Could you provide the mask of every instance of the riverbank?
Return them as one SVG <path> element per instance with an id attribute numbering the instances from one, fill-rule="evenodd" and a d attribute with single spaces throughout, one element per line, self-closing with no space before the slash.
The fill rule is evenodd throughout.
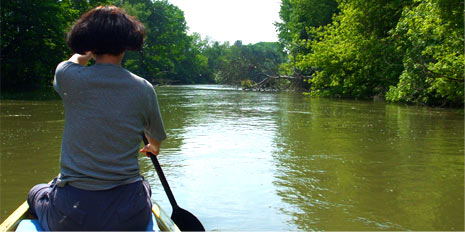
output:
<path id="1" fill-rule="evenodd" d="M 61 99 L 52 86 L 49 86 L 34 90 L 28 91 L 16 92 L 18 91 L 1 91 L 0 96 L 0 100 L 27 100 L 36 101 L 57 100 Z M 390 103 L 386 101 L 384 97 L 376 97 L 371 100 L 376 102 L 385 102 L 389 104 L 399 105 L 414 106 L 418 106 L 432 108 L 452 109 L 456 109 L 456 113 L 464 115 L 464 108 L 460 107 L 440 107 L 428 106 L 423 104 L 405 103 Z M 304 95 L 313 98 L 337 99 L 358 100 L 353 98 L 327 97 L 317 97 L 313 96 L 308 92 L 300 92 Z M 286 90 L 289 91 L 298 93 L 298 90 Z M 170 86 L 168 85 L 158 85 L 155 87 Z M 250 91 L 250 89 L 242 89 L 245 91 Z M 236 86 L 238 90 L 242 86 Z M 256 92 L 262 92 L 261 90 Z M 262 91 L 265 92 L 270 92 L 268 91 Z M 366 99 L 366 101 L 371 101 Z M 277 92 L 276 91 L 271 92 Z"/>

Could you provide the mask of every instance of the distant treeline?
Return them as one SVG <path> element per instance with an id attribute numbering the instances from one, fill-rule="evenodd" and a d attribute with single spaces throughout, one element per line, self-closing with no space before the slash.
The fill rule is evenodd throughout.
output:
<path id="1" fill-rule="evenodd" d="M 276 23 L 279 33 L 280 42 L 289 54 L 290 62 L 284 64 L 282 69 L 290 75 L 312 75 L 312 79 L 308 79 L 311 95 L 359 98 L 385 97 L 390 102 L 406 102 L 439 106 L 452 106 L 459 107 L 464 105 L 464 2 L 457 0 L 289 0 L 282 0 L 280 15 L 283 23 Z"/>
<path id="2" fill-rule="evenodd" d="M 1 61 L 1 92 L 28 91 L 49 87 L 57 64 L 72 55 L 65 43 L 66 33 L 72 24 L 85 12 L 98 5 L 113 4 L 122 7 L 130 14 L 141 20 L 148 29 L 143 51 L 127 53 L 123 62 L 124 67 L 156 84 L 226 83 L 234 84 L 259 82 L 268 76 L 284 75 L 304 78 L 302 85 L 311 95 L 365 99 L 381 97 L 393 102 L 405 102 L 438 106 L 464 106 L 464 2 L 454 0 L 282 0 L 280 14 L 282 21 L 275 24 L 279 34 L 279 42 L 273 43 L 267 42 L 245 45 L 238 39 L 234 44 L 215 42 L 196 33 L 189 35 L 183 11 L 165 0 L 10 0 L 1 2 Z"/>
<path id="3" fill-rule="evenodd" d="M 278 43 L 259 43 L 251 45 L 243 45 L 239 39 L 234 45 L 212 41 L 207 38 L 203 39 L 196 33 L 188 35 L 184 13 L 177 7 L 164 0 L 159 1 L 143 0 L 40 0 L 10 0 L 1 2 L 1 89 L 8 92 L 36 90 L 50 85 L 56 65 L 60 62 L 70 57 L 72 53 L 67 47 L 65 41 L 66 34 L 70 27 L 83 13 L 96 6 L 111 4 L 119 6 L 143 22 L 147 30 L 147 37 L 142 51 L 134 52 L 127 52 L 123 62 L 124 67 L 154 83 L 169 84 L 216 83 L 238 84 L 242 78 L 257 80 L 262 73 L 276 72 L 285 55 Z"/>

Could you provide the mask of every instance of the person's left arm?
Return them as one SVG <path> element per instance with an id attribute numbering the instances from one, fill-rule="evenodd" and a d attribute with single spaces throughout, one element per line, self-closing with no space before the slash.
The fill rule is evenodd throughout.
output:
<path id="1" fill-rule="evenodd" d="M 141 149 L 140 152 L 150 152 L 155 155 L 159 154 L 162 141 L 166 138 L 166 134 L 158 103 L 157 96 L 153 87 L 150 83 L 146 82 L 147 100 L 147 106 L 145 115 L 144 133 L 149 143 Z"/>

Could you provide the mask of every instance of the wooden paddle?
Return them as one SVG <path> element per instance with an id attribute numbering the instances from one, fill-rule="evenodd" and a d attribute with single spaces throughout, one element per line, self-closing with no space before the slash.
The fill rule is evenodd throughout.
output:
<path id="1" fill-rule="evenodd" d="M 147 153 L 150 157 L 158 175 L 160 180 L 169 200 L 173 210 L 171 218 L 175 223 L 181 231 L 205 231 L 205 229 L 200 221 L 191 213 L 179 207 L 170 188 L 156 156 L 149 152 Z M 143 140 L 145 145 L 149 144 L 144 134 L 143 136 Z"/>

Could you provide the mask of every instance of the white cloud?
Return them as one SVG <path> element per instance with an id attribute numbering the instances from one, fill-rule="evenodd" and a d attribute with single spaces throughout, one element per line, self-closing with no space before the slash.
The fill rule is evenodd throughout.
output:
<path id="1" fill-rule="evenodd" d="M 274 42 L 278 40 L 274 22 L 279 21 L 280 0 L 169 0 L 169 2 L 177 6 L 184 11 L 186 20 L 190 33 L 197 32 L 201 34 L 204 39 L 206 35 L 217 41 L 230 41 L 231 44 L 238 40 L 242 40 L 243 44 L 254 43 L 262 41 L 270 42 Z"/>

